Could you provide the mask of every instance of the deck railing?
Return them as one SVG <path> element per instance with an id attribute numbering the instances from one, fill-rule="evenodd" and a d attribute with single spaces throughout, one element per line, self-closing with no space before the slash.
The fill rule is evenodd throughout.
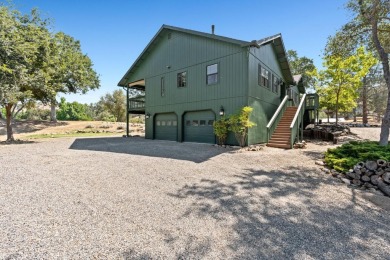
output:
<path id="1" fill-rule="evenodd" d="M 297 139 L 298 142 L 300 138 L 302 139 L 303 132 L 302 130 L 300 134 L 299 127 L 300 127 L 302 122 L 303 122 L 303 117 L 305 109 L 306 95 L 307 94 L 304 94 L 301 99 L 300 103 L 297 110 L 292 122 L 290 126 L 290 134 L 291 132 L 290 143 L 292 149 L 294 144 L 296 137 Z"/>
<path id="2" fill-rule="evenodd" d="M 137 101 L 129 100 L 129 111 L 134 110 L 140 110 L 145 109 L 145 102 L 143 101 Z"/>
<path id="3" fill-rule="evenodd" d="M 267 142 L 269 141 L 276 128 L 286 109 L 288 105 L 288 100 L 289 98 L 287 94 L 284 98 L 276 111 L 270 121 L 267 125 Z"/>

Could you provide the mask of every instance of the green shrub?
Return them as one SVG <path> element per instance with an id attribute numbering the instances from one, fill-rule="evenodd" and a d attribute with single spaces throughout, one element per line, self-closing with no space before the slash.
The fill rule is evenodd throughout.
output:
<path id="1" fill-rule="evenodd" d="M 228 130 L 234 133 L 237 140 L 240 146 L 243 147 L 245 146 L 248 132 L 248 129 L 256 125 L 256 124 L 249 119 L 250 115 L 253 110 L 253 108 L 248 106 L 245 106 L 236 114 L 229 116 L 228 123 L 229 125 Z"/>
<path id="2" fill-rule="evenodd" d="M 368 141 L 352 141 L 352 142 L 344 144 L 339 147 L 333 149 L 329 149 L 325 154 L 325 163 L 334 169 L 342 172 L 346 172 L 359 162 L 362 161 L 384 159 L 382 160 L 390 161 L 390 145 L 386 146 L 379 146 L 378 142 Z"/>
<path id="3" fill-rule="evenodd" d="M 223 117 L 218 120 L 214 121 L 213 126 L 214 134 L 217 136 L 219 145 L 224 145 L 227 137 L 228 131 L 228 127 L 229 127 L 228 123 L 228 119 L 227 119 Z"/>
<path id="4" fill-rule="evenodd" d="M 31 108 L 16 114 L 18 115 L 14 118 L 17 119 L 36 120 L 49 120 L 50 118 L 50 110 L 47 109 Z"/>

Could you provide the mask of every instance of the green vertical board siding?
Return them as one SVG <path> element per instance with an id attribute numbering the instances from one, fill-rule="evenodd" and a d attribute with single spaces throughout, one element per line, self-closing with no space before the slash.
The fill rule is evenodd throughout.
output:
<path id="1" fill-rule="evenodd" d="M 283 79 L 282 73 L 273 48 L 272 44 L 263 45 L 259 48 L 251 47 L 243 47 L 229 42 L 225 42 L 177 31 L 166 31 L 160 35 L 148 52 L 128 76 L 128 83 L 145 78 L 146 112 L 151 114 L 152 118 L 161 113 L 177 113 L 177 140 L 181 142 L 186 140 L 185 130 L 186 113 L 201 110 L 208 110 L 213 112 L 218 120 L 220 107 L 223 106 L 226 116 L 237 112 L 244 106 L 250 106 L 254 108 L 251 118 L 257 125 L 249 130 L 248 144 L 267 142 L 267 131 L 266 126 L 282 100 L 285 89 L 279 88 L 277 93 L 273 92 L 271 86 L 269 89 L 258 85 L 258 65 L 260 64 L 278 78 Z M 206 80 L 207 65 L 218 64 L 218 83 L 211 85 L 207 85 Z M 145 138 L 154 138 L 157 126 L 153 123 L 153 119 L 147 119 Z M 187 87 L 177 88 L 177 73 L 187 71 Z M 165 95 L 161 97 L 161 77 L 164 77 L 165 87 Z M 231 144 L 237 144 L 233 134 L 229 134 L 227 142 Z M 167 38 L 170 32 L 170 39 Z"/>
<path id="2" fill-rule="evenodd" d="M 238 45 L 193 35 L 175 31 L 170 31 L 171 36 L 168 40 L 168 33 L 162 33 L 159 38 L 150 49 L 148 53 L 145 53 L 143 59 L 144 59 L 128 78 L 128 82 L 132 82 L 140 79 L 147 78 L 173 71 L 177 71 L 191 66 L 242 51 L 243 49 Z"/>
<path id="3" fill-rule="evenodd" d="M 168 113 L 166 114 L 157 114 L 154 119 L 155 131 L 155 139 L 177 141 L 178 123 L 176 114 L 172 113 Z"/>
<path id="4" fill-rule="evenodd" d="M 278 88 L 278 92 L 273 92 L 270 84 L 269 88 L 259 85 L 258 80 L 258 67 L 260 66 L 267 69 L 270 73 L 270 80 L 273 80 L 271 75 L 275 75 L 278 79 L 283 79 L 282 73 L 271 43 L 257 48 L 251 48 L 249 53 L 248 64 L 248 105 L 252 107 L 253 111 L 250 118 L 257 125 L 248 131 L 248 145 L 267 142 L 267 130 L 266 125 L 267 125 L 277 109 L 281 101 L 281 97 L 284 90 L 280 85 Z"/>
<path id="5" fill-rule="evenodd" d="M 241 107 L 248 105 L 246 97 L 238 97 L 236 98 L 231 98 L 216 100 L 208 100 L 196 102 L 192 102 L 168 105 L 154 106 L 147 108 L 146 112 L 150 113 L 153 116 L 159 113 L 168 113 L 174 111 L 178 116 L 178 141 L 184 141 L 184 125 L 185 123 L 184 119 L 186 112 L 201 110 L 211 110 L 216 115 L 216 119 L 220 119 L 219 112 L 222 105 L 226 116 L 238 112 Z M 146 119 L 146 131 L 145 136 L 148 140 L 153 138 L 153 124 L 150 123 L 150 119 Z M 237 143 L 233 135 L 229 135 L 228 140 L 228 144 L 236 145 Z"/>
<path id="6" fill-rule="evenodd" d="M 241 107 L 247 105 L 247 69 L 248 65 L 246 48 L 242 48 L 236 45 L 195 36 L 176 33 L 172 33 L 171 39 L 161 39 L 159 45 L 147 59 L 135 71 L 133 80 L 140 79 L 145 79 L 146 106 L 146 113 L 153 115 L 157 113 L 166 113 L 174 111 L 178 116 L 178 141 L 184 141 L 184 116 L 186 112 L 201 110 L 212 110 L 218 117 L 221 105 L 227 114 L 235 112 Z M 218 83 L 211 85 L 207 85 L 206 78 L 207 65 L 218 64 Z M 187 71 L 187 86 L 182 88 L 177 87 L 177 73 Z M 147 119 L 145 138 L 153 138 L 154 126 Z M 161 97 L 161 77 L 164 77 L 165 89 L 165 95 Z M 169 69 L 162 65 L 168 63 L 172 66 Z M 236 143 L 233 138 L 230 143 Z M 174 48 L 168 47 L 174 44 Z M 159 65 L 164 68 L 159 69 Z"/>
<path id="7" fill-rule="evenodd" d="M 215 143 L 215 136 L 213 130 L 213 123 L 215 119 L 215 112 L 208 110 L 210 111 L 197 111 L 189 112 L 185 113 L 184 118 L 183 127 L 184 125 L 184 141 L 189 142 L 211 143 Z"/>

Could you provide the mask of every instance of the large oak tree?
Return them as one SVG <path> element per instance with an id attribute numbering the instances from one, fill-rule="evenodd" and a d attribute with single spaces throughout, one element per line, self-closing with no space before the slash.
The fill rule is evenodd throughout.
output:
<path id="1" fill-rule="evenodd" d="M 341 29 L 338 33 L 342 35 L 339 39 L 344 39 L 344 41 L 340 41 L 334 45 L 346 46 L 346 43 L 353 47 L 353 43 L 361 44 L 363 43 L 376 52 L 377 56 L 381 63 L 383 72 L 383 76 L 387 89 L 387 100 L 386 109 L 382 121 L 379 145 L 387 145 L 389 137 L 390 117 L 390 67 L 389 63 L 390 41 L 390 1 L 386 0 L 350 0 L 347 5 L 347 8 L 354 14 L 354 18 Z"/>
<path id="2" fill-rule="evenodd" d="M 39 100 L 43 102 L 55 102 L 55 97 L 58 92 L 68 93 L 85 92 L 90 89 L 99 88 L 99 79 L 92 67 L 92 63 L 88 56 L 83 54 L 79 42 L 63 33 L 53 34 L 49 32 L 47 20 L 41 19 L 39 12 L 35 9 L 28 15 L 23 15 L 19 12 L 8 7 L 0 5 L 0 105 L 6 108 L 7 130 L 7 141 L 13 141 L 12 120 L 12 112 L 17 105 L 26 104 L 32 100 Z"/>

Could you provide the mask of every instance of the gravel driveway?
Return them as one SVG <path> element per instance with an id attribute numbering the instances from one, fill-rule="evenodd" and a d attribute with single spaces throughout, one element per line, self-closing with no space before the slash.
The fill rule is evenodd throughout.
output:
<path id="1" fill-rule="evenodd" d="M 182 143 L 145 140 L 141 138 L 70 138 L 66 139 L 39 140 L 34 143 L 14 145 L 0 145 L 0 259 L 390 259 L 390 213 L 364 200 L 358 193 L 321 172 L 314 162 L 327 147 L 310 144 L 305 150 L 284 150 L 269 148 L 256 152 L 245 152 L 203 144 Z"/>

